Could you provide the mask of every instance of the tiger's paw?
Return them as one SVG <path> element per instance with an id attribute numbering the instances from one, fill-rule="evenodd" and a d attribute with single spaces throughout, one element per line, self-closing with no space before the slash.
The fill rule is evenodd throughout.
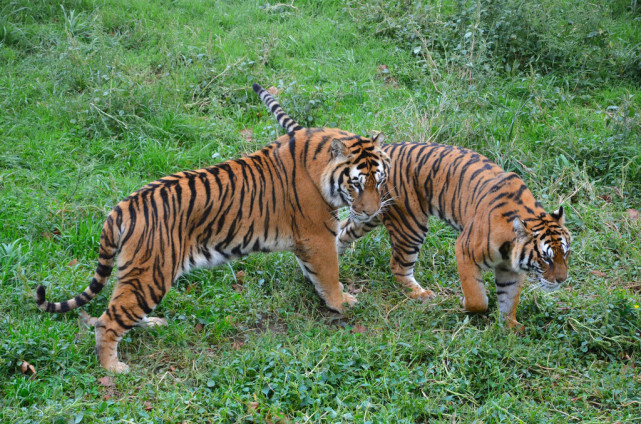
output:
<path id="1" fill-rule="evenodd" d="M 508 329 L 518 334 L 524 334 L 525 332 L 525 326 L 516 320 L 516 319 L 508 317 L 505 317 L 505 324 Z"/>
<path id="2" fill-rule="evenodd" d="M 342 295 L 343 300 L 343 304 L 347 304 L 348 306 L 352 306 L 358 302 L 357 298 L 349 293 L 343 292 Z"/>
<path id="3" fill-rule="evenodd" d="M 156 317 L 146 317 L 136 325 L 139 327 L 151 327 L 164 326 L 169 324 L 165 318 Z"/>
<path id="4" fill-rule="evenodd" d="M 337 242 L 337 251 L 338 255 L 343 255 L 347 249 L 351 248 L 353 244 L 351 243 L 346 243 L 338 241 Z"/>
<path id="5" fill-rule="evenodd" d="M 332 302 L 327 302 L 327 306 L 331 309 L 341 314 L 345 312 L 345 309 L 352 306 L 357 303 L 357 298 L 349 293 L 341 292 L 342 296 L 338 302 L 336 300 Z"/>
<path id="6" fill-rule="evenodd" d="M 461 304 L 463 308 L 466 312 L 475 313 L 482 313 L 488 311 L 488 303 L 487 296 L 482 296 L 484 297 L 473 299 L 468 299 L 465 297 L 461 297 Z"/>
<path id="7" fill-rule="evenodd" d="M 107 371 L 114 372 L 112 373 L 119 374 L 124 374 L 129 373 L 130 369 L 128 365 L 122 362 L 118 361 L 113 365 L 105 367 Z"/>
<path id="8" fill-rule="evenodd" d="M 432 291 L 428 289 L 423 289 L 419 290 L 415 290 L 410 293 L 410 297 L 413 299 L 423 302 L 436 298 L 436 294 Z"/>
<path id="9" fill-rule="evenodd" d="M 80 310 L 79 313 L 81 319 L 83 323 L 89 327 L 95 327 L 96 324 L 98 320 L 98 318 L 90 316 L 88 313 L 83 310 Z"/>

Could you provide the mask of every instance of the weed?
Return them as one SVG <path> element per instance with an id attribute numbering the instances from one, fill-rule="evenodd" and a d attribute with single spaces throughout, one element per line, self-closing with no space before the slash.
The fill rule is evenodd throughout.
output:
<path id="1" fill-rule="evenodd" d="M 0 5 L 0 393 L 0 422 L 402 422 L 635 422 L 641 414 L 639 369 L 641 326 L 641 222 L 638 218 L 641 195 L 639 4 L 628 1 L 601 3 L 520 0 L 411 2 L 202 2 L 189 0 L 158 3 L 79 0 L 60 2 L 13 0 Z M 170 326 L 129 332 L 121 346 L 123 358 L 134 365 L 130 375 L 106 376 L 93 355 L 94 335 L 73 314 L 45 314 L 36 308 L 32 290 L 42 282 L 56 300 L 74 296 L 87 286 L 95 269 L 101 225 L 111 207 L 145 183 L 180 170 L 199 168 L 258 149 L 283 133 L 251 89 L 252 82 L 276 87 L 285 110 L 306 126 L 337 126 L 363 135 L 381 129 L 389 142 L 432 141 L 470 147 L 521 176 L 548 211 L 564 204 L 573 236 L 569 279 L 560 291 L 547 295 L 527 282 L 517 316 L 527 329 L 522 336 L 505 331 L 497 314 L 467 315 L 461 309 L 454 248 L 457 232 L 433 218 L 416 269 L 417 278 L 439 295 L 433 303 L 412 302 L 390 276 L 388 235 L 378 230 L 359 241 L 340 261 L 341 280 L 360 302 L 340 318 L 327 311 L 302 276 L 291 253 L 258 254 L 213 270 L 200 270 L 180 279 L 153 313 L 168 318 Z M 112 290 L 112 283 L 85 308 L 92 316 L 102 314 Z M 486 275 L 492 311 L 496 310 L 494 284 Z M 35 375 L 21 372 L 24 361 L 34 367 Z"/>

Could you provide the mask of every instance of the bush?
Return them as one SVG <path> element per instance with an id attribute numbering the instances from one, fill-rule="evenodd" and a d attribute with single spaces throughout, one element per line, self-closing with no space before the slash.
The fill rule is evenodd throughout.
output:
<path id="1" fill-rule="evenodd" d="M 352 10 L 363 30 L 369 29 L 377 36 L 394 40 L 404 49 L 419 57 L 426 68 L 452 67 L 471 77 L 476 73 L 515 72 L 526 70 L 541 73 L 577 73 L 604 78 L 619 77 L 641 80 L 641 57 L 633 41 L 624 42 L 608 31 L 612 13 L 608 4 L 595 4 L 580 2 L 560 2 L 549 0 L 534 2 L 523 0 L 493 0 L 488 2 L 457 0 L 451 7 L 403 1 L 391 4 L 381 1 L 355 6 Z"/>

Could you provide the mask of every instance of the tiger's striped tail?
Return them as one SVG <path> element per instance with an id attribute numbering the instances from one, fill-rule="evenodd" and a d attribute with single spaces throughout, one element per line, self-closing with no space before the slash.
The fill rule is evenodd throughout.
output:
<path id="1" fill-rule="evenodd" d="M 36 302 L 38 307 L 44 311 L 54 313 L 60 313 L 69 311 L 83 306 L 93 299 L 104 287 L 113 269 L 115 255 L 119 251 L 120 245 L 120 230 L 115 228 L 114 221 L 110 214 L 102 230 L 98 265 L 90 284 L 83 292 L 71 299 L 61 302 L 50 302 L 45 299 L 46 291 L 44 285 L 39 285 L 36 290 Z"/>
<path id="2" fill-rule="evenodd" d="M 276 118 L 278 122 L 288 133 L 303 129 L 300 125 L 284 112 L 281 106 L 274 98 L 271 94 L 270 94 L 258 84 L 254 82 L 253 86 L 253 90 L 259 95 L 261 99 L 270 110 Z"/>

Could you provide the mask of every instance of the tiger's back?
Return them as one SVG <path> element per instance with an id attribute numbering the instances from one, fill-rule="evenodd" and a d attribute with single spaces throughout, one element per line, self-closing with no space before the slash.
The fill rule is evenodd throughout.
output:
<path id="1" fill-rule="evenodd" d="M 487 195 L 487 191 L 494 186 L 491 180 L 505 173 L 501 168 L 482 155 L 461 147 L 437 144 L 402 143 L 383 146 L 392 163 L 388 186 L 397 187 L 389 192 L 392 197 L 401 196 L 406 199 L 415 196 L 415 201 L 428 206 L 423 215 L 427 216 L 435 215 L 460 231 L 463 227 L 476 213 L 479 205 Z M 390 209 L 398 209 L 403 207 L 399 202 L 395 202 Z M 406 188 L 405 192 L 399 193 Z"/>

